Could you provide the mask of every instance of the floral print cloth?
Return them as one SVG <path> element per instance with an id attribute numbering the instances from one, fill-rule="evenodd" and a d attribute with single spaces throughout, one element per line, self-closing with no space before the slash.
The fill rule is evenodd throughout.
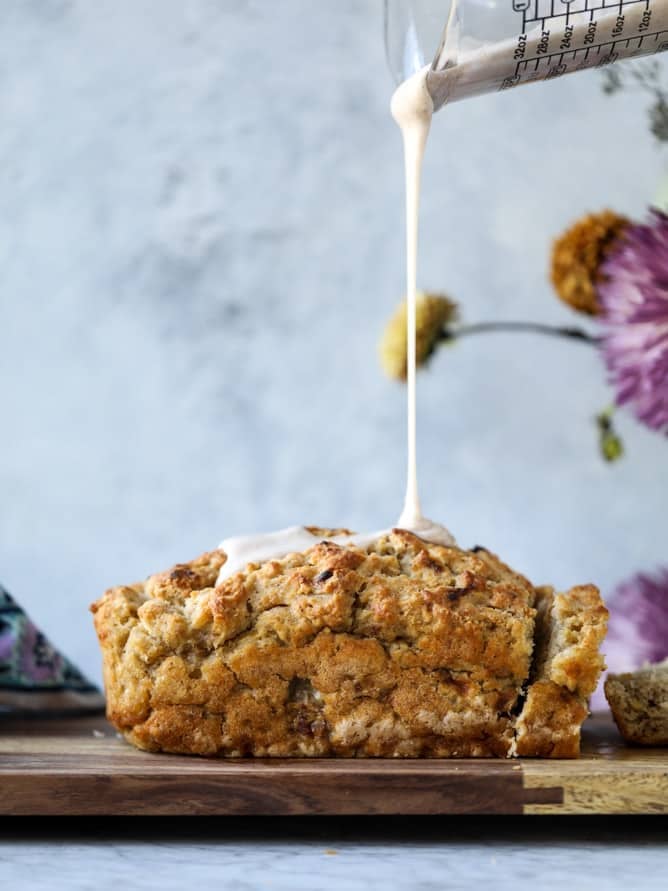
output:
<path id="1" fill-rule="evenodd" d="M 104 701 L 99 691 L 73 664 L 57 651 L 7 591 L 0 584 L 0 714 L 8 712 L 23 712 L 28 713 L 43 712 L 60 714 L 75 711 L 98 711 L 103 707 Z"/>

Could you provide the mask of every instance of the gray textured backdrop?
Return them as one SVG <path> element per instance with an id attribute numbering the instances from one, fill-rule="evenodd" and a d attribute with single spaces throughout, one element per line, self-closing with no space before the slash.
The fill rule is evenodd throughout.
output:
<path id="1" fill-rule="evenodd" d="M 223 535 L 302 522 L 369 528 L 391 523 L 404 495 L 404 392 L 381 376 L 375 355 L 379 329 L 403 290 L 403 202 L 399 137 L 387 111 L 391 85 L 382 54 L 380 0 L 245 2 L 241 0 L 3 0 L 0 11 L 3 62 L 0 71 L 1 440 L 0 457 L 2 580 L 81 666 L 99 678 L 98 655 L 86 607 L 107 585 L 135 579 L 216 545 Z M 601 363 L 585 346 L 499 337 L 471 340 L 439 356 L 420 384 L 420 455 L 424 507 L 466 543 L 483 542 L 533 578 L 563 585 L 595 579 L 607 592 L 622 576 L 665 558 L 668 445 L 630 422 L 620 422 L 630 456 L 617 466 L 605 466 L 597 456 L 591 419 L 610 399 Z M 639 215 L 655 191 L 664 160 L 647 135 L 643 107 L 636 96 L 604 98 L 597 74 L 586 74 L 448 108 L 436 121 L 426 167 L 420 281 L 425 288 L 446 288 L 462 302 L 466 319 L 527 317 L 564 323 L 572 319 L 551 295 L 545 276 L 549 240 L 581 212 L 607 205 Z"/>

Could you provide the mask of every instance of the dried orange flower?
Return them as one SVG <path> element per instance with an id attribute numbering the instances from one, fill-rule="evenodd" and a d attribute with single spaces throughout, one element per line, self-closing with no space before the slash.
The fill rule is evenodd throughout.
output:
<path id="1" fill-rule="evenodd" d="M 589 214 L 574 224 L 554 242 L 551 260 L 551 280 L 561 300 L 577 311 L 591 315 L 599 315 L 600 309 L 596 286 L 601 279 L 600 266 L 631 221 L 609 209 L 595 214 Z"/>
<path id="2" fill-rule="evenodd" d="M 428 294 L 419 292 L 417 296 L 416 309 L 416 363 L 418 367 L 424 364 L 431 355 L 439 342 L 443 337 L 445 326 L 457 319 L 457 305 L 444 295 Z M 380 360 L 385 373 L 390 377 L 405 381 L 407 374 L 407 306 L 405 300 L 397 310 L 385 329 L 379 347 Z"/>

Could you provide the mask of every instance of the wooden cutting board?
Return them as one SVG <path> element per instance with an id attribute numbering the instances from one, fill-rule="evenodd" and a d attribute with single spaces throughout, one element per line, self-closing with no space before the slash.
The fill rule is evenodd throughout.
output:
<path id="1" fill-rule="evenodd" d="M 609 718 L 600 715 L 587 721 L 583 733 L 583 754 L 579 760 L 301 760 L 295 759 L 223 760 L 149 754 L 137 751 L 121 740 L 103 718 L 19 722 L 0 718 L 0 815 L 147 815 L 468 814 L 594 814 L 668 813 L 668 749 L 626 748 Z"/>

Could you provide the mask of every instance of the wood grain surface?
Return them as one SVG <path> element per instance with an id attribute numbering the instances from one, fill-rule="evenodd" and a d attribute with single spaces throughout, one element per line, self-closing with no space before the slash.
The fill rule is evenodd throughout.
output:
<path id="1" fill-rule="evenodd" d="M 609 719 L 600 717 L 588 720 L 583 737 L 583 754 L 579 760 L 333 760 L 266 759 L 222 760 L 142 753 L 127 745 L 102 718 L 18 722 L 0 718 L 0 815 L 172 815 L 445 814 L 668 813 L 668 750 L 626 748 Z"/>

